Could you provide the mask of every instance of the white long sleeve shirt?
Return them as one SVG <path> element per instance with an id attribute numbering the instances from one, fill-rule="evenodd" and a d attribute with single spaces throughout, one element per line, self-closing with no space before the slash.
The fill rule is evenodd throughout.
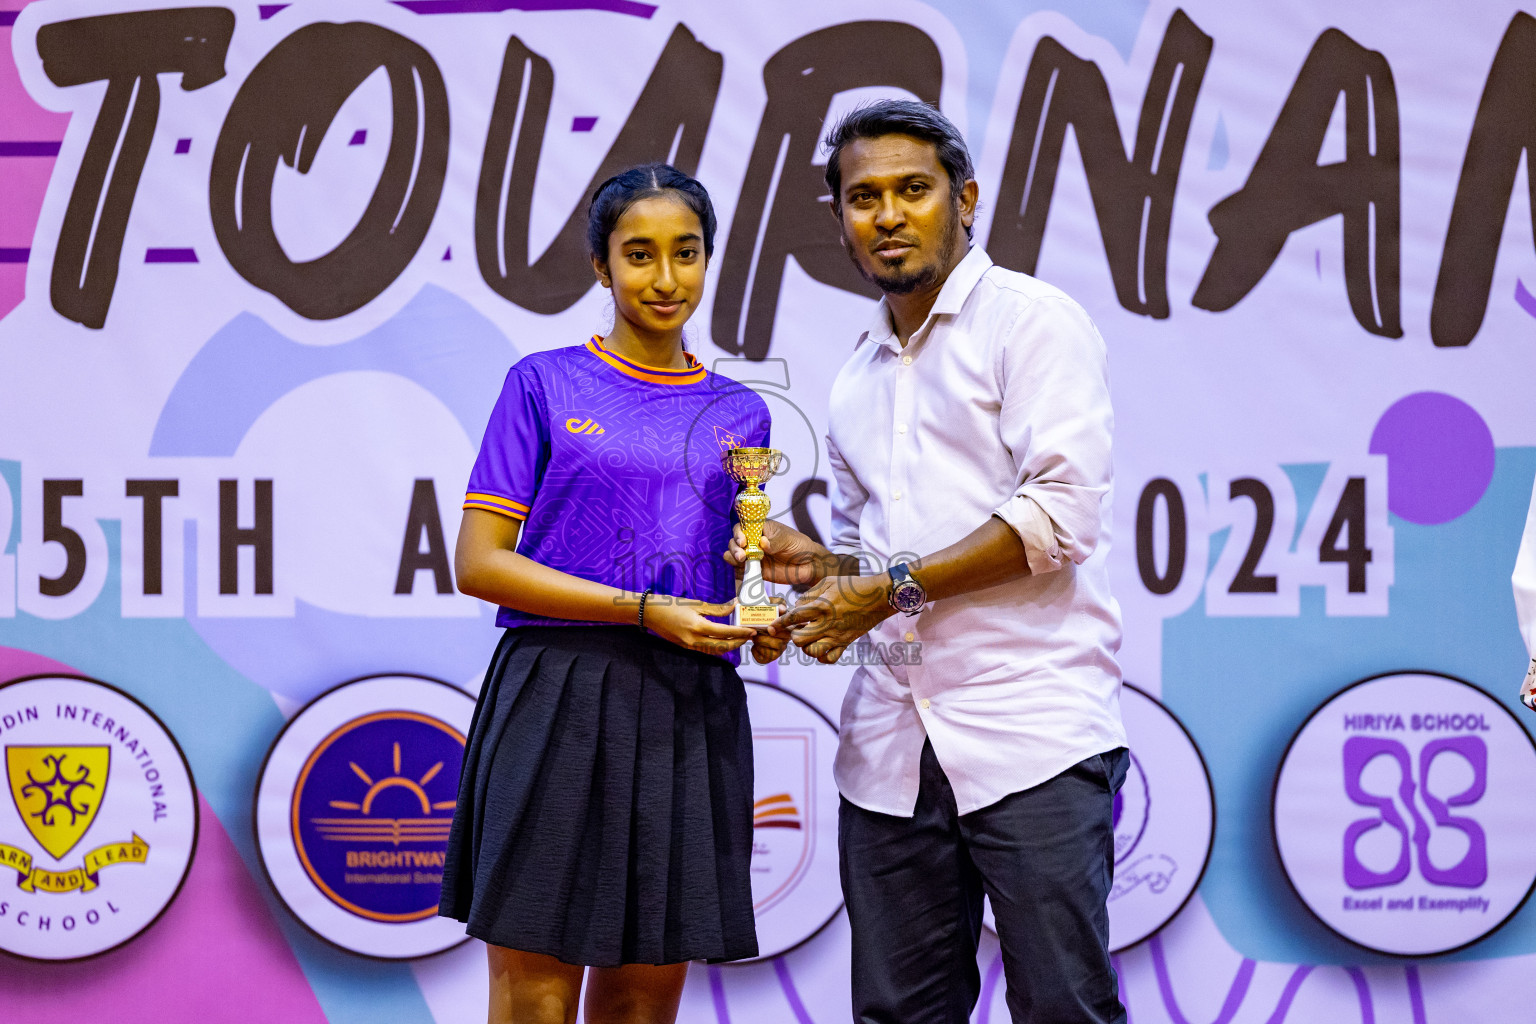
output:
<path id="1" fill-rule="evenodd" d="M 1520 691 L 1521 701 L 1536 711 L 1536 489 L 1533 494 L 1512 578 L 1518 624 L 1531 660 Z"/>
<path id="2" fill-rule="evenodd" d="M 884 300 L 832 386 L 827 443 L 837 488 L 833 504 L 833 550 L 874 558 L 880 567 L 926 555 L 959 541 L 995 514 L 1017 531 L 1025 546 L 1031 573 L 994 587 L 930 603 L 918 616 L 893 615 L 869 634 L 875 651 L 904 643 L 920 645 L 920 663 L 861 665 L 844 700 L 835 773 L 841 793 L 858 807 L 911 817 L 919 790 L 919 759 L 925 737 L 930 740 L 964 814 L 1046 781 L 1086 757 L 1126 744 L 1119 708 L 1119 612 L 1107 582 L 1112 422 L 1104 343 L 1085 311 L 1063 293 L 1031 277 L 996 266 L 975 246 L 951 273 L 923 324 L 902 348 Z"/>

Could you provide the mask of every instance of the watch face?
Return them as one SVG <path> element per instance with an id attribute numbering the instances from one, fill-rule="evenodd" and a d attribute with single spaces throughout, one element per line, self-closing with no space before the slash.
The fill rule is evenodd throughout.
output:
<path id="1" fill-rule="evenodd" d="M 918 611 L 924 603 L 926 594 L 921 585 L 908 579 L 894 587 L 891 597 L 892 604 L 901 612 L 910 613 Z"/>

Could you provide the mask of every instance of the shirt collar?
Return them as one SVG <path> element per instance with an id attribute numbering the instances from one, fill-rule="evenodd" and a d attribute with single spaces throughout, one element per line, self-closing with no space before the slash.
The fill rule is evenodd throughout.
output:
<path id="1" fill-rule="evenodd" d="M 648 382 L 673 385 L 698 383 L 706 378 L 706 369 L 690 352 L 683 353 L 688 366 L 683 370 L 655 367 L 629 360 L 603 347 L 602 340 L 595 334 L 585 346 L 587 350 L 604 362 L 625 375 Z"/>
<path id="2" fill-rule="evenodd" d="M 980 245 L 972 245 L 966 254 L 950 273 L 924 322 L 914 335 L 921 333 L 935 316 L 958 314 L 973 290 L 994 263 Z M 869 327 L 860 339 L 898 351 L 902 347 L 896 337 L 887 299 L 881 296 Z"/>

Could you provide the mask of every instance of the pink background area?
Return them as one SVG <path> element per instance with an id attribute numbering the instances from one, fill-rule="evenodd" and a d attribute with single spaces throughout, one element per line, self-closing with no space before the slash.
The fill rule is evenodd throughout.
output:
<path id="1" fill-rule="evenodd" d="M 0 193 L 6 200 L 0 207 L 0 248 L 29 248 L 54 162 L 51 156 L 11 156 L 0 156 Z M 0 61 L 0 142 L 57 142 L 63 138 L 69 120 L 67 115 L 46 110 L 35 103 L 23 88 L 14 63 L 10 58 Z M 24 293 L 26 263 L 0 262 L 0 316 L 4 316 L 22 300 Z M 0 46 L 8 58 L 12 51 L 12 28 L 0 26 Z M 0 0 L 0 12 L 19 11 L 27 5 L 27 0 Z"/>
<path id="2" fill-rule="evenodd" d="M 110 1021 L 114 1024 L 164 1024 L 168 1019 L 206 1024 L 324 1024 L 326 1018 L 255 882 L 210 805 L 199 795 L 200 829 L 196 853 L 183 889 L 157 922 L 124 946 L 96 958 L 66 963 L 46 963 L 0 955 L 0 1021 Z M 0 646 L 0 681 L 50 672 L 73 672 L 69 666 L 27 651 Z M 15 883 L 13 874 L 0 880 L 0 890 Z"/>

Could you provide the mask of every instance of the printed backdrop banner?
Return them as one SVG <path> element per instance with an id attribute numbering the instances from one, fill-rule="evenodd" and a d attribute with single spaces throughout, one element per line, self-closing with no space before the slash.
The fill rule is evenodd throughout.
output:
<path id="1" fill-rule="evenodd" d="M 0 729 L 18 812 L 0 844 L 1 1018 L 447 1023 L 484 1016 L 484 959 L 475 942 L 415 960 L 357 956 L 301 923 L 264 870 L 252 819 L 261 767 L 288 719 L 321 694 L 364 676 L 422 676 L 474 691 L 495 639 L 491 610 L 454 591 L 451 554 L 469 468 L 506 368 L 521 356 L 606 332 L 614 314 L 584 255 L 584 201 L 596 183 L 626 164 L 668 159 L 710 187 L 721 226 L 691 350 L 766 396 L 787 469 L 768 486 L 777 515 L 825 537 L 830 475 L 821 442 L 831 381 L 874 307 L 826 212 L 819 136 L 830 119 L 874 97 L 911 96 L 939 104 L 970 140 L 983 202 L 974 236 L 997 263 L 1056 283 L 1088 308 L 1108 343 L 1116 417 L 1113 577 L 1125 623 L 1125 675 L 1175 717 L 1145 733 L 1119 829 L 1141 846 L 1120 885 L 1142 909 L 1115 961 L 1135 1021 L 1509 1021 L 1524 1002 L 1536 957 L 1527 814 L 1530 716 L 1514 700 L 1525 662 L 1508 583 L 1536 467 L 1536 265 L 1527 149 L 1536 139 L 1536 18 L 1506 3 L 1153 0 L 656 2 L 625 0 L 303 0 L 296 3 L 0 0 L 0 516 L 0 679 L 47 677 L 0 693 Z M 799 698 L 759 724 L 755 870 L 772 898 L 773 955 L 748 965 L 693 968 L 681 1019 L 712 1024 L 846 1019 L 849 933 L 839 902 L 822 760 L 853 660 L 900 652 L 855 650 L 836 668 L 788 657 L 749 676 Z M 361 844 L 342 881 L 385 908 L 408 901 L 365 886 L 429 877 L 443 752 L 402 727 L 341 762 L 314 817 L 292 797 L 292 827 Z M 92 811 L 89 779 L 138 768 L 135 757 L 177 760 L 164 740 L 131 750 L 106 711 L 80 704 L 81 676 L 122 690 L 175 737 L 197 788 L 195 854 L 181 888 L 119 929 L 111 887 L 167 871 L 153 791 Z M 1006 1019 L 996 939 L 983 937 L 981 1021 Z M 1204 847 L 1154 820 L 1170 808 L 1214 806 L 1213 839 Z M 1298 774 L 1275 796 L 1288 749 Z"/>

